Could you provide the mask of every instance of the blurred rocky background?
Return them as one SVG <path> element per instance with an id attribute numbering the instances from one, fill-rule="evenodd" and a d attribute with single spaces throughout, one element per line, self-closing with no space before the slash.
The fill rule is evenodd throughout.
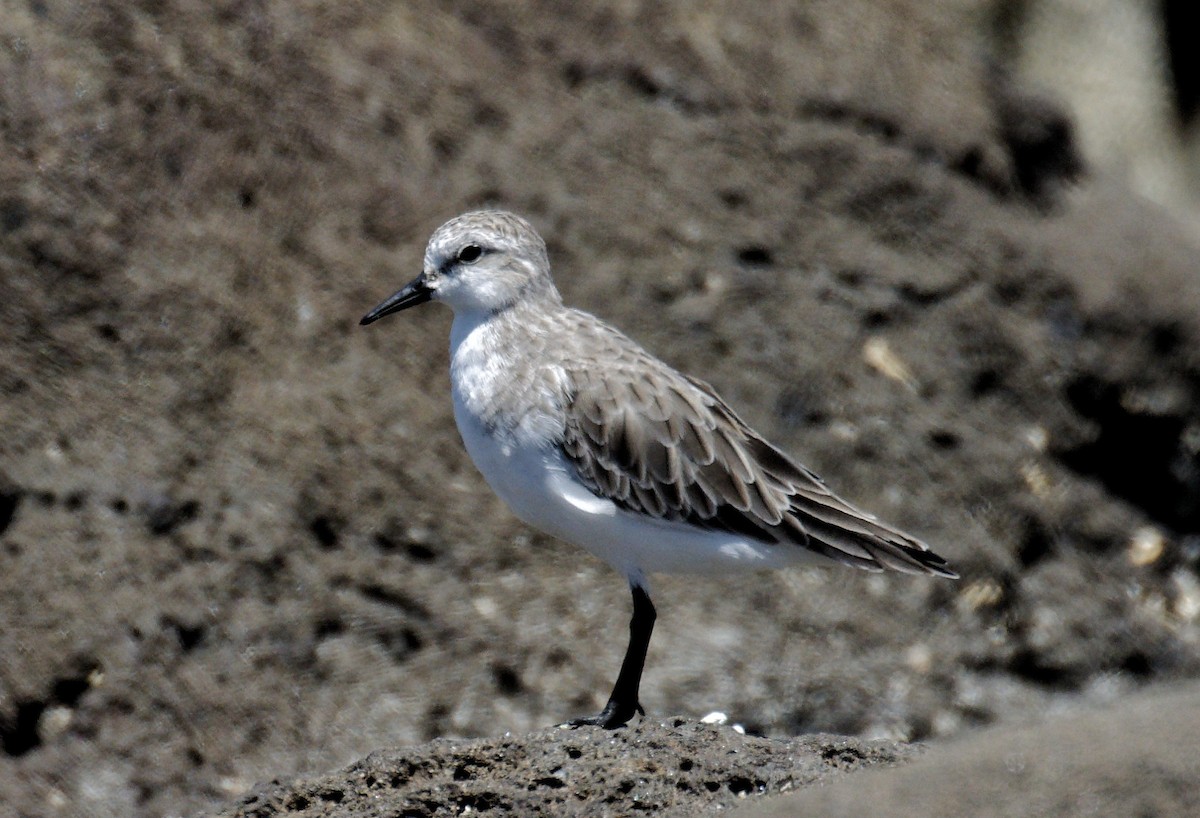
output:
<path id="1" fill-rule="evenodd" d="M 902 742 L 969 740 L 983 729 L 1122 705 L 1148 688 L 1193 686 L 1200 667 L 1200 165 L 1196 118 L 1200 76 L 1183 2 L 822 0 L 737 5 L 702 2 L 286 2 L 282 0 L 0 1 L 0 816 L 162 816 L 214 810 L 244 798 L 257 782 L 330 772 L 378 750 L 447 738 L 517 736 L 599 708 L 622 656 L 629 611 L 624 582 L 589 555 L 525 529 L 490 494 L 463 451 L 452 422 L 447 380 L 448 311 L 432 307 L 363 330 L 356 319 L 418 271 L 426 237 L 445 217 L 490 204 L 522 212 L 544 233 L 564 298 L 615 323 L 669 362 L 710 380 L 752 424 L 809 464 L 847 498 L 927 540 L 964 575 L 960 582 L 818 569 L 720 580 L 657 579 L 659 619 L 641 697 L 651 716 L 695 719 L 719 709 L 753 734 L 779 739 L 823 731 L 851 736 L 860 762 L 891 741 L 890 762 L 912 757 Z M 610 785 L 602 775 L 571 782 L 578 810 Z M 667 721 L 644 727 L 660 749 L 681 740 Z M 1164 722 L 1197 731 L 1194 707 Z"/>

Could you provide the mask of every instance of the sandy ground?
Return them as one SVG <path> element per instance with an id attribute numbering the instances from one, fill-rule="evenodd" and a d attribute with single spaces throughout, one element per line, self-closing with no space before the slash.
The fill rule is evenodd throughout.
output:
<path id="1" fill-rule="evenodd" d="M 570 12 L 548 3 L 37 2 L 0 8 L 0 815 L 153 816 L 277 809 L 280 790 L 420 759 L 431 792 L 463 746 L 488 755 L 497 782 L 512 765 L 543 769 L 572 741 L 585 753 L 550 796 L 602 815 L 621 769 L 685 749 L 699 772 L 656 806 L 687 811 L 769 791 L 814 780 L 828 767 L 888 764 L 931 750 L 895 775 L 917 775 L 947 741 L 970 740 L 1050 712 L 1100 712 L 1137 699 L 1144 724 L 1159 725 L 1153 689 L 1194 679 L 1200 668 L 1200 289 L 1196 241 L 1169 215 L 1081 158 L 1066 114 L 986 60 L 989 6 L 957 2 L 762 4 L 734 15 L 709 5 L 600 3 Z M 448 216 L 485 203 L 521 211 L 544 233 L 564 298 L 618 325 L 667 361 L 710 380 L 749 421 L 858 504 L 926 539 L 964 575 L 960 582 L 818 570 L 714 580 L 655 579 L 659 618 L 641 696 L 651 718 L 622 735 L 560 734 L 547 727 L 602 705 L 623 651 L 629 600 L 620 578 L 581 552 L 524 529 L 488 492 L 463 451 L 451 418 L 446 369 L 448 311 L 432 307 L 362 330 L 356 319 L 416 273 L 427 235 Z M 752 736 L 696 722 L 718 709 Z M 727 751 L 736 744 L 765 771 L 753 777 Z M 423 814 L 448 813 L 463 804 L 426 799 Z M 1150 784 L 1113 777 L 1124 799 Z M 520 804 L 509 781 L 491 808 Z"/>

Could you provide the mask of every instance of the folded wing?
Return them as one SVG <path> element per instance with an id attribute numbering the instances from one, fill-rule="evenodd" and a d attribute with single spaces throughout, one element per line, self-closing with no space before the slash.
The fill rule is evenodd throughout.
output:
<path id="1" fill-rule="evenodd" d="M 834 495 L 817 475 L 788 457 L 747 426 L 705 382 L 679 374 L 639 350 L 623 349 L 628 366 L 567 370 L 572 385 L 563 449 L 587 486 L 631 512 L 737 534 L 783 547 L 803 547 L 841 563 L 873 571 L 888 570 L 956 577 L 943 560 L 920 541 L 885 524 Z"/>

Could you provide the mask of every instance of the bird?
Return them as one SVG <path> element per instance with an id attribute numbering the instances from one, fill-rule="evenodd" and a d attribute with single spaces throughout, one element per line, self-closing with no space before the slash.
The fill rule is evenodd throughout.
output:
<path id="1" fill-rule="evenodd" d="M 821 563 L 955 578 L 959 576 L 928 545 L 842 500 L 820 477 L 754 431 L 708 383 L 672 368 L 617 329 L 589 313 L 566 306 L 553 281 L 545 242 L 527 219 L 503 210 L 476 210 L 454 217 L 437 228 L 427 243 L 421 274 L 361 317 L 361 326 L 428 302 L 443 302 L 454 311 L 450 334 L 450 377 L 454 417 L 466 450 L 489 486 L 523 522 L 549 535 L 584 548 L 619 571 L 629 583 L 633 606 L 626 652 L 607 703 L 598 714 L 564 722 L 570 726 L 622 727 L 643 710 L 638 693 L 656 616 L 647 576 L 658 573 L 721 574 Z"/>

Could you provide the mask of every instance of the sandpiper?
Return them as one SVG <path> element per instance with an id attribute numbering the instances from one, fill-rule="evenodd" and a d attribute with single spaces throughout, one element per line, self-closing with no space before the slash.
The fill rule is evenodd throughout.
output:
<path id="1" fill-rule="evenodd" d="M 876 519 L 833 494 L 816 474 L 787 456 L 748 426 L 707 383 L 674 370 L 613 327 L 590 314 L 565 306 L 552 280 L 545 243 L 528 221 L 508 212 L 489 210 L 464 213 L 440 226 L 427 243 L 422 274 L 361 318 L 361 325 L 429 301 L 444 301 L 455 312 L 450 333 L 451 383 L 455 419 L 467 451 L 491 487 L 523 521 L 551 535 L 582 547 L 621 571 L 630 584 L 634 604 L 629 643 L 614 688 L 602 712 L 568 723 L 618 728 L 640 711 L 639 686 L 656 613 L 648 592 L 647 575 L 656 572 L 718 574 L 822 562 L 955 578 L 956 574 L 926 544 Z"/>

